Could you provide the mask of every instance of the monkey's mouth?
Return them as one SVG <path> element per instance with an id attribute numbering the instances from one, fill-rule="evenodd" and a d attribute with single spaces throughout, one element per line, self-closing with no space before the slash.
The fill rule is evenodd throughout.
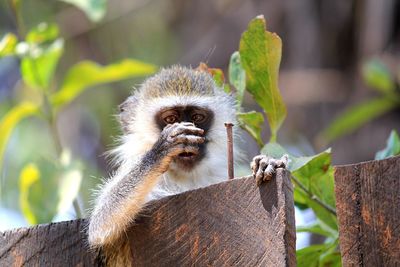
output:
<path id="1" fill-rule="evenodd" d="M 187 160 L 192 160 L 196 158 L 197 156 L 197 154 L 190 152 L 185 152 L 181 153 L 178 155 L 180 159 Z"/>

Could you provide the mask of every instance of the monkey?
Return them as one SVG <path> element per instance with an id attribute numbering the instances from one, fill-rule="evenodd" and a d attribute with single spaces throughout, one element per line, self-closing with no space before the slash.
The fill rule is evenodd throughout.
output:
<path id="1" fill-rule="evenodd" d="M 222 88 L 217 87 L 208 71 L 178 66 L 162 69 L 155 75 L 149 78 L 120 105 L 119 121 L 123 132 L 120 145 L 111 152 L 115 155 L 114 162 L 118 167 L 115 173 L 102 185 L 89 219 L 88 240 L 91 247 L 102 248 L 110 265 L 127 265 L 131 260 L 126 238 L 124 234 L 147 202 L 151 200 L 224 181 L 226 177 L 227 162 L 226 149 L 226 134 L 224 122 L 232 122 L 236 124 L 236 103 L 233 96 L 224 92 Z M 271 179 L 277 167 L 286 167 L 287 157 L 277 160 L 261 155 L 253 159 L 251 166 L 257 184 Z M 235 159 L 240 150 L 235 147 Z M 235 137 L 238 131 L 234 130 Z"/>

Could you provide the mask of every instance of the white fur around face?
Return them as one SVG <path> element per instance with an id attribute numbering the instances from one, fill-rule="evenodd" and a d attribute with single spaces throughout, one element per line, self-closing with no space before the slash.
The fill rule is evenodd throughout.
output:
<path id="1" fill-rule="evenodd" d="M 123 143 L 112 152 L 117 156 L 116 162 L 120 167 L 118 171 L 118 177 L 128 173 L 132 163 L 151 148 L 158 139 L 160 132 L 156 124 L 154 117 L 157 112 L 165 107 L 184 106 L 188 105 L 208 108 L 214 112 L 214 119 L 213 124 L 207 134 L 208 143 L 206 155 L 196 167 L 189 172 L 181 169 L 172 163 L 169 170 L 161 176 L 157 185 L 148 197 L 148 200 L 170 195 L 220 182 L 227 179 L 227 164 L 226 133 L 225 122 L 232 122 L 236 125 L 234 101 L 232 97 L 220 91 L 217 96 L 179 96 L 173 95 L 139 102 L 135 109 L 136 110 L 135 119 L 129 127 L 132 134 L 126 135 L 121 141 Z"/>

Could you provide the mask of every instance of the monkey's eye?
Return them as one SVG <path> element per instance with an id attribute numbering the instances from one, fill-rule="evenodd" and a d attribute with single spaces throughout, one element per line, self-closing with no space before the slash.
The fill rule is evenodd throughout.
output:
<path id="1" fill-rule="evenodd" d="M 206 115 L 200 114 L 196 114 L 192 115 L 192 121 L 195 123 L 200 123 L 204 121 L 206 117 L 204 116 Z"/>
<path id="2" fill-rule="evenodd" d="M 164 122 L 168 124 L 172 124 L 178 121 L 178 117 L 175 115 L 170 115 L 164 118 Z"/>

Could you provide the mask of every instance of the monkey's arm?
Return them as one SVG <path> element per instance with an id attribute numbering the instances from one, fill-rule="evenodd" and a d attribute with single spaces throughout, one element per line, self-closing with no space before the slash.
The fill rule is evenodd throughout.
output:
<path id="1" fill-rule="evenodd" d="M 90 218 L 88 232 L 90 245 L 94 247 L 99 247 L 111 244 L 121 236 L 146 202 L 146 197 L 157 183 L 159 177 L 168 170 L 169 166 L 173 158 L 184 152 L 198 154 L 198 147 L 197 145 L 204 142 L 203 130 L 195 127 L 192 123 L 176 123 L 171 125 L 166 126 L 162 132 L 159 139 L 154 145 L 151 150 L 144 154 L 140 160 L 132 166 L 130 173 L 128 175 L 121 177 L 116 176 L 107 183 L 101 192 Z"/>
<path id="2" fill-rule="evenodd" d="M 277 167 L 278 168 L 286 168 L 286 167 L 288 163 L 288 155 L 284 155 L 280 158 L 282 159 L 277 159 L 263 155 L 259 155 L 255 157 L 254 157 L 251 163 L 251 167 L 253 176 L 256 180 L 257 185 L 259 185 L 263 182 L 271 180 L 271 178 L 275 175 Z"/>

